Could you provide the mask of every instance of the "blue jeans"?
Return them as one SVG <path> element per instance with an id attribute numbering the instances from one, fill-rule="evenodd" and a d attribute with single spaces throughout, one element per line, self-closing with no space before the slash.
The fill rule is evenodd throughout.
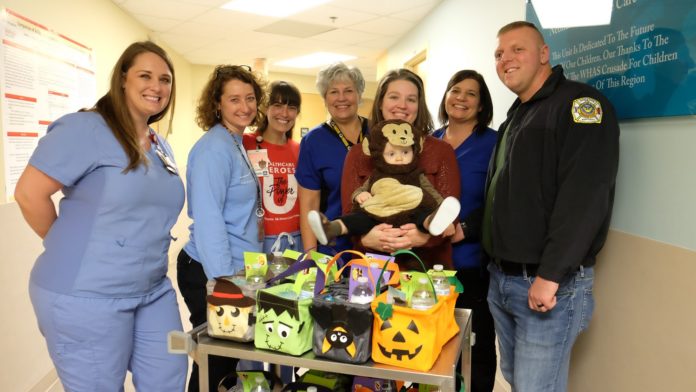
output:
<path id="1" fill-rule="evenodd" d="M 545 313 L 534 311 L 529 308 L 527 298 L 529 289 L 535 278 L 525 274 L 521 276 L 505 275 L 493 262 L 487 266 L 490 273 L 490 282 L 488 300 L 493 317 L 500 350 L 502 373 L 515 392 L 559 392 L 566 391 L 571 350 L 577 336 L 586 329 L 594 309 L 593 286 L 594 268 L 582 268 L 576 273 L 565 278 L 560 284 L 557 293 L 557 304 L 553 309 Z"/>

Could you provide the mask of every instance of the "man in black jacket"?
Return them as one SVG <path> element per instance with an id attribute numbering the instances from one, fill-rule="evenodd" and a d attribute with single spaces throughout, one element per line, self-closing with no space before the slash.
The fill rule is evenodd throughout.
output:
<path id="1" fill-rule="evenodd" d="M 594 307 L 592 292 L 595 257 L 605 242 L 612 208 L 619 149 L 619 128 L 612 105 L 593 87 L 565 79 L 561 66 L 550 67 L 549 50 L 537 28 L 529 22 L 513 22 L 500 29 L 495 53 L 496 69 L 501 81 L 518 96 L 508 113 L 507 119 L 500 127 L 497 145 L 489 169 L 481 242 L 490 261 L 491 280 L 488 299 L 494 319 L 501 353 L 501 370 L 516 392 L 565 391 L 571 350 L 577 335 L 586 328 Z"/>

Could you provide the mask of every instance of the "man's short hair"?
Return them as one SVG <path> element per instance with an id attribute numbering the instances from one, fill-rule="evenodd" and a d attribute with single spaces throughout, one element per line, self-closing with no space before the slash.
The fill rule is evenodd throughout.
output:
<path id="1" fill-rule="evenodd" d="M 535 24 L 530 22 L 524 21 L 516 21 L 508 24 L 499 29 L 497 36 L 499 36 L 510 31 L 517 29 L 526 27 L 534 30 L 538 36 L 541 43 L 545 45 L 546 44 L 542 34 Z"/>

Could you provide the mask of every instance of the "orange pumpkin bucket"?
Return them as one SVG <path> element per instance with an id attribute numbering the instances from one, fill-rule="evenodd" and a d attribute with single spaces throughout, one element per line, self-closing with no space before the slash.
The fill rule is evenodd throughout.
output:
<path id="1" fill-rule="evenodd" d="M 439 356 L 444 345 L 459 332 L 459 328 L 454 317 L 454 310 L 458 292 L 451 286 L 450 295 L 437 297 L 431 283 L 433 294 L 436 299 L 436 304 L 425 311 L 387 303 L 387 292 L 382 293 L 372 302 L 371 307 L 374 314 L 372 344 L 372 361 L 422 371 L 430 370 Z M 413 256 L 425 267 L 420 259 L 410 251 L 396 251 L 393 256 L 403 253 L 407 253 Z"/>

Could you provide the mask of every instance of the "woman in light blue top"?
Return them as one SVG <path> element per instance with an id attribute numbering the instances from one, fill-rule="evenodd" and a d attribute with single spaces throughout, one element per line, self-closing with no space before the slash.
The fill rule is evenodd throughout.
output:
<path id="1" fill-rule="evenodd" d="M 246 127 L 257 124 L 260 115 L 257 109 L 263 102 L 264 97 L 262 84 L 246 66 L 217 66 L 202 93 L 197 110 L 197 124 L 207 132 L 196 142 L 189 155 L 187 169 L 188 215 L 192 220 L 189 241 L 179 255 L 177 266 L 179 288 L 191 314 L 190 321 L 194 327 L 206 322 L 206 281 L 218 277 L 232 275 L 244 269 L 243 251 L 261 252 L 263 236 L 263 210 L 260 185 L 243 146 L 242 135 Z M 219 380 L 236 368 L 237 359 L 211 356 L 209 362 L 211 385 L 217 385 Z M 198 392 L 198 372 L 194 363 L 188 390 Z"/>
<path id="2" fill-rule="evenodd" d="M 41 139 L 15 189 L 15 197 L 28 224 L 44 241 L 45 250 L 36 261 L 30 277 L 30 295 L 40 329 L 46 340 L 50 356 L 66 391 L 122 391 L 127 370 L 131 371 L 136 389 L 146 391 L 184 389 L 188 359 L 167 353 L 166 335 L 169 331 L 182 329 L 175 293 L 166 275 L 171 231 L 184 202 L 184 188 L 176 169 L 170 147 L 148 125 L 163 118 L 174 105 L 175 88 L 174 69 L 166 53 L 152 42 L 137 42 L 127 48 L 114 66 L 109 91 L 90 110 L 61 117 L 50 125 L 46 136 Z M 50 197 L 60 189 L 63 193 L 58 214 Z"/>

